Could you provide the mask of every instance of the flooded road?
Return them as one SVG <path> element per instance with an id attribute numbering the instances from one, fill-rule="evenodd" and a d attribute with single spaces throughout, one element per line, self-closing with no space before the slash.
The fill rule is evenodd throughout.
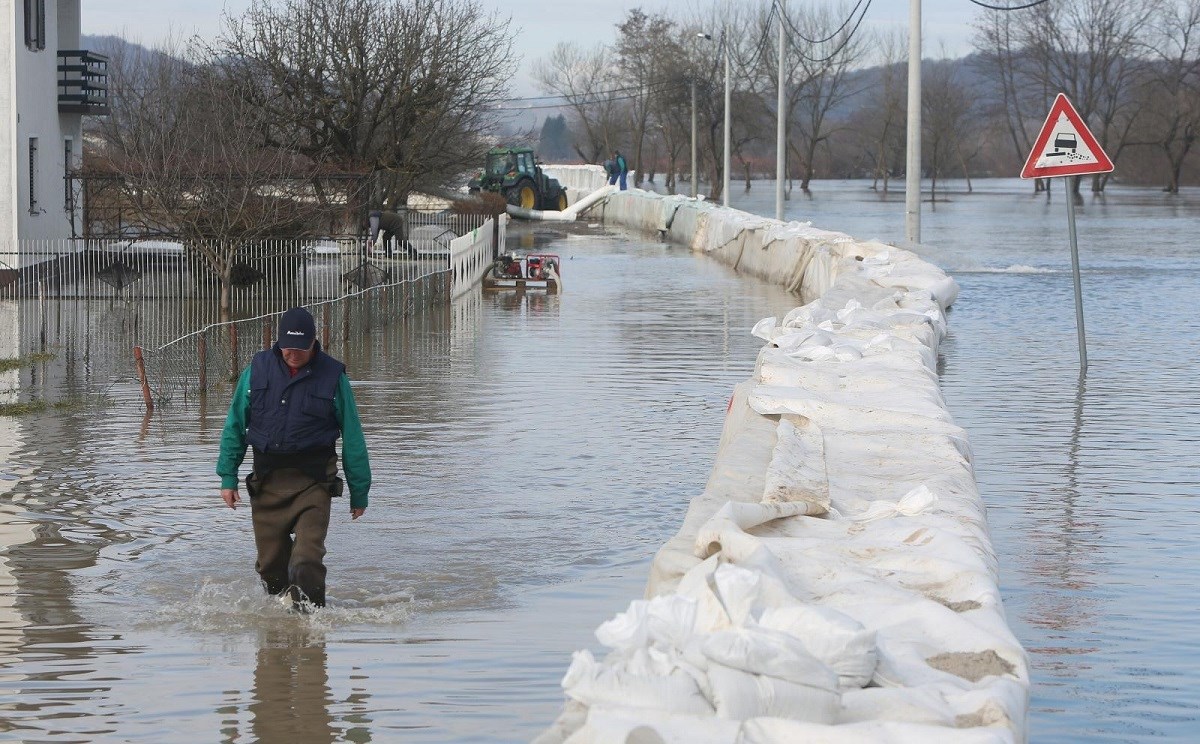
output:
<path id="1" fill-rule="evenodd" d="M 168 408 L 144 423 L 136 389 L 118 385 L 113 406 L 4 419 L 0 557 L 0 738 L 46 741 L 527 741 L 559 713 L 561 679 L 573 649 L 596 646 L 591 630 L 642 592 L 652 554 L 674 531 L 708 475 L 731 387 L 750 375 L 759 344 L 747 331 L 761 317 L 783 313 L 799 300 L 682 249 L 582 226 L 536 228 L 523 239 L 563 256 L 564 294 L 484 295 L 372 335 L 348 353 L 377 479 L 366 519 L 353 524 L 343 503 L 329 537 L 331 608 L 314 618 L 296 618 L 261 596 L 253 579 L 249 514 L 220 507 L 213 467 L 226 400 Z M 922 218 L 928 258 L 951 272 L 962 286 L 939 363 L 949 410 L 971 436 L 1010 624 L 1032 657 L 1032 741 L 1192 741 L 1200 729 L 1199 643 L 1193 623 L 1200 610 L 1200 476 L 1193 462 L 1200 442 L 1200 400 L 1193 372 L 1200 345 L 1193 318 L 1200 263 L 1195 246 L 1197 199 L 1117 186 L 1102 198 L 1086 194 L 1078 212 L 1090 372 L 1081 385 L 1061 183 L 1048 202 L 1017 181 L 982 181 L 969 196 L 960 184 Z M 877 195 L 860 183 L 817 183 L 811 196 L 788 201 L 788 216 L 865 238 L 901 239 L 904 194 Z M 732 202 L 759 215 L 774 213 L 769 182 Z"/>
<path id="2" fill-rule="evenodd" d="M 261 595 L 254 579 L 249 511 L 223 508 L 213 467 L 227 399 L 209 399 L 201 415 L 192 404 L 170 406 L 143 423 L 137 390 L 118 384 L 112 407 L 7 419 L 2 581 L 9 606 L 0 608 L 0 737 L 47 741 L 520 741 L 529 739 L 556 717 L 563 699 L 558 684 L 574 649 L 596 645 L 591 630 L 642 593 L 652 553 L 679 527 L 689 498 L 703 490 L 732 387 L 751 374 L 758 343 L 747 331 L 759 318 L 791 309 L 799 299 L 684 250 L 582 225 L 511 236 L 562 255 L 564 293 L 476 294 L 453 306 L 377 332 L 343 355 L 351 372 L 372 457 L 375 484 L 365 519 L 351 524 L 346 501 L 336 505 L 329 543 L 330 608 L 313 618 L 297 618 Z"/>

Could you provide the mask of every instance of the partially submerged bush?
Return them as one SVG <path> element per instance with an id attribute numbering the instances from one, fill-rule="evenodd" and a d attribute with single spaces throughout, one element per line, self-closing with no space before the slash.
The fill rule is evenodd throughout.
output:
<path id="1" fill-rule="evenodd" d="M 456 214 L 480 214 L 493 216 L 506 212 L 507 202 L 501 194 L 489 191 L 482 191 L 467 197 L 456 199 L 451 206 L 451 211 Z"/>

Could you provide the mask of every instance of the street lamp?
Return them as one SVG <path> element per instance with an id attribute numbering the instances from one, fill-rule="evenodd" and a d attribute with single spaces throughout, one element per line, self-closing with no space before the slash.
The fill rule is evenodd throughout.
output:
<path id="1" fill-rule="evenodd" d="M 696 100 L 696 86 L 695 71 L 693 70 L 691 77 L 691 194 L 693 198 L 697 197 L 698 191 L 697 178 L 697 123 Z M 698 32 L 695 37 L 707 40 L 712 40 L 712 35 L 704 32 Z"/>

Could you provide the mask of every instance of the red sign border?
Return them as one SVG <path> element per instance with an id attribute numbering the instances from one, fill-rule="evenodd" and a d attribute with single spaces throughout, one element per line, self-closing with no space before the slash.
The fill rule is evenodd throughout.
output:
<path id="1" fill-rule="evenodd" d="M 1114 170 L 1114 165 L 1063 92 L 1059 93 L 1053 104 L 1020 175 L 1021 179 L 1028 179 L 1106 173 Z M 1084 143 L 1100 162 L 1084 164 L 1044 166 L 1040 168 L 1035 166 L 1062 113 L 1073 124 Z"/>

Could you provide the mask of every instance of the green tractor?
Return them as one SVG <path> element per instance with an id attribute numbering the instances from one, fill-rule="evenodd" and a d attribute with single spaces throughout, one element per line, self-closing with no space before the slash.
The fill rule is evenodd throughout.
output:
<path id="1" fill-rule="evenodd" d="M 558 180 L 546 175 L 536 160 L 533 149 L 526 147 L 499 147 L 488 150 L 485 169 L 467 184 L 469 191 L 474 194 L 484 190 L 501 193 L 508 203 L 522 208 L 561 211 L 568 207 L 568 198 L 565 190 Z"/>

